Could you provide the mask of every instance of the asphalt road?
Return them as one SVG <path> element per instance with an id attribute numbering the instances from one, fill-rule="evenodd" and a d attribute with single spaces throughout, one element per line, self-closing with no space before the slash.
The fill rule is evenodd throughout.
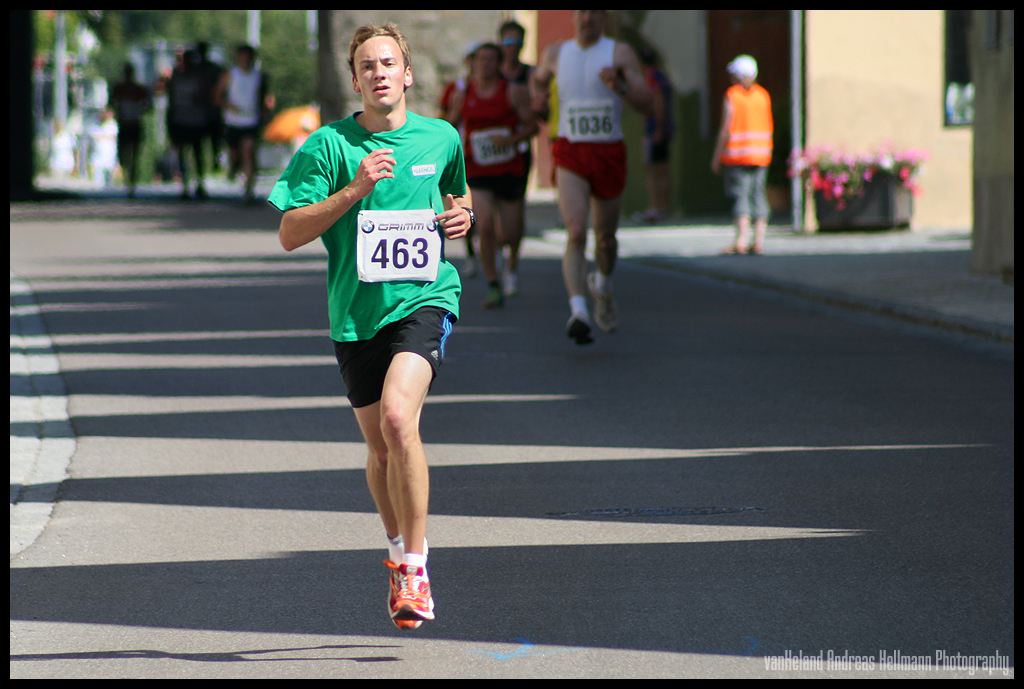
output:
<path id="1" fill-rule="evenodd" d="M 621 331 L 579 348 L 563 334 L 567 312 L 558 260 L 540 251 L 523 262 L 519 294 L 501 310 L 483 310 L 483 279 L 466 279 L 461 316 L 421 422 L 431 468 L 430 566 L 438 618 L 415 633 L 398 633 L 387 617 L 383 535 L 364 481 L 364 453 L 326 334 L 325 255 L 316 245 L 285 256 L 276 243 L 273 211 L 142 204 L 85 217 L 41 217 L 11 226 L 11 270 L 31 286 L 56 349 L 68 394 L 76 450 L 48 525 L 36 542 L 10 561 L 11 677 L 483 677 L 968 676 L 970 657 L 1014 674 L 1014 362 L 876 317 L 853 314 L 788 297 L 623 260 L 615 273 Z"/>

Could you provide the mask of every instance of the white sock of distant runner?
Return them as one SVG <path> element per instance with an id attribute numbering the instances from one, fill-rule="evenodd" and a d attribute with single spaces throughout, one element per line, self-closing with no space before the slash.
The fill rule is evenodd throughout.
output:
<path id="1" fill-rule="evenodd" d="M 608 295 L 612 290 L 612 277 L 609 275 L 605 275 L 598 270 L 595 277 L 595 287 L 600 295 Z"/>
<path id="2" fill-rule="evenodd" d="M 571 311 L 573 315 L 581 315 L 589 321 L 589 316 L 586 303 L 586 296 L 572 296 L 569 301 Z"/>

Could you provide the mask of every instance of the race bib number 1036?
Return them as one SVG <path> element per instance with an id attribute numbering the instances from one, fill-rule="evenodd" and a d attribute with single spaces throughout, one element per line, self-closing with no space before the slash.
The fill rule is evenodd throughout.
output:
<path id="1" fill-rule="evenodd" d="M 434 220 L 435 212 L 430 208 L 421 210 L 383 211 L 362 210 L 358 213 L 356 259 L 359 280 L 365 282 L 411 281 L 432 281 L 436 280 L 442 252 L 442 239 Z"/>
<path id="2" fill-rule="evenodd" d="M 571 101 L 563 105 L 560 112 L 559 135 L 565 137 L 571 142 L 605 142 L 616 141 L 622 138 L 621 129 L 616 120 L 613 100 L 596 100 L 594 101 Z"/>

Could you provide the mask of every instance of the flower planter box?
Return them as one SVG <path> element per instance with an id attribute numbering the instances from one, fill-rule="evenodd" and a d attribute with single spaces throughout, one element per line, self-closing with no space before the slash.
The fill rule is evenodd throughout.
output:
<path id="1" fill-rule="evenodd" d="M 863 184 L 863 194 L 852 198 L 845 198 L 845 207 L 837 208 L 835 200 L 827 200 L 821 190 L 814 191 L 815 210 L 820 231 L 868 230 L 889 229 L 897 227 L 909 227 L 913 208 L 913 193 L 891 175 L 879 174 Z"/>

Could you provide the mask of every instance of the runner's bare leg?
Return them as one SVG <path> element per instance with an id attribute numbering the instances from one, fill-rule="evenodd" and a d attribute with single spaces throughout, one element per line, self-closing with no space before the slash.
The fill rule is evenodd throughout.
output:
<path id="1" fill-rule="evenodd" d="M 402 535 L 407 553 L 423 553 L 429 494 L 429 479 L 427 463 L 419 432 L 420 415 L 432 378 L 431 365 L 417 353 L 401 352 L 394 356 L 385 381 L 382 399 L 377 403 L 354 410 L 369 449 L 367 472 L 368 485 L 389 536 Z"/>
<path id="2" fill-rule="evenodd" d="M 569 298 L 586 295 L 587 260 L 585 255 L 590 203 L 590 185 L 584 178 L 562 167 L 557 167 L 556 172 L 556 181 L 558 189 L 559 208 L 568 233 L 566 250 L 563 259 L 563 275 Z"/>

